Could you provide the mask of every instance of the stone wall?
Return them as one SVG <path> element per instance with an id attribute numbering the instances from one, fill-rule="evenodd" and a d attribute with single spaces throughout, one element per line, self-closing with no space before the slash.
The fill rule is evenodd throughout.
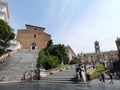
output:
<path id="1" fill-rule="evenodd" d="M 16 49 L 16 50 L 11 51 L 0 56 L 0 63 L 3 63 L 5 59 L 6 58 L 15 53 L 20 49 Z"/>

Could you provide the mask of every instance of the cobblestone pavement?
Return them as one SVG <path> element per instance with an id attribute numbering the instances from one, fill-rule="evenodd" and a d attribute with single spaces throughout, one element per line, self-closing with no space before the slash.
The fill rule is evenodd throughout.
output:
<path id="1" fill-rule="evenodd" d="M 23 75 L 23 72 L 33 70 L 36 68 L 36 62 L 38 55 L 38 51 L 30 51 L 26 50 L 22 50 L 20 51 L 19 51 L 16 53 L 12 55 L 7 58 L 6 59 L 3 65 L 0 65 L 0 74 L 1 78 L 3 75 L 5 78 L 4 82 L 5 81 L 20 81 L 20 79 Z"/>

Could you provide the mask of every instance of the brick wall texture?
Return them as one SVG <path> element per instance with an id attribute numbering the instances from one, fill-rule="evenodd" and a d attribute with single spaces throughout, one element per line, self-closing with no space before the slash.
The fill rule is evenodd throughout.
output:
<path id="1" fill-rule="evenodd" d="M 51 35 L 48 34 L 44 32 L 45 28 L 36 26 L 28 25 L 26 25 L 26 29 L 19 29 L 17 32 L 16 40 L 18 40 L 22 46 L 22 49 L 34 49 L 35 47 L 36 50 L 40 50 L 46 47 L 48 42 L 51 38 Z"/>

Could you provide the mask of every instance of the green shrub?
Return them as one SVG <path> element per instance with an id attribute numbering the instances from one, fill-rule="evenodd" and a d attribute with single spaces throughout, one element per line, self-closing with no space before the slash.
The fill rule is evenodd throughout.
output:
<path id="1" fill-rule="evenodd" d="M 72 60 L 71 59 L 70 64 L 77 64 L 79 62 L 76 60 Z"/>
<path id="2" fill-rule="evenodd" d="M 64 64 L 68 64 L 69 61 L 68 58 L 65 47 L 63 46 L 65 45 L 59 44 L 57 45 L 48 45 L 48 47 L 45 47 L 47 48 L 41 50 L 39 53 L 38 64 L 36 65 L 41 66 L 42 66 L 46 69 L 50 69 L 58 67 L 58 65 L 62 63 L 62 60 Z"/>
<path id="3" fill-rule="evenodd" d="M 103 70 L 104 72 L 104 68 L 103 64 L 98 64 L 95 69 L 95 71 L 91 74 L 91 78 L 94 79 L 95 78 L 99 78 L 100 75 Z"/>
<path id="4" fill-rule="evenodd" d="M 58 58 L 55 56 L 51 56 L 49 55 L 45 57 L 43 63 L 43 65 L 46 70 L 50 69 L 55 68 L 59 65 L 58 62 Z"/>

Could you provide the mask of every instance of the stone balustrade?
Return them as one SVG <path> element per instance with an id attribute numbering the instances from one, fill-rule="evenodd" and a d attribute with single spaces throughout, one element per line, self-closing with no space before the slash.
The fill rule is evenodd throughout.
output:
<path id="1" fill-rule="evenodd" d="M 72 68 L 76 67 L 74 66 L 76 65 L 70 65 L 70 66 L 58 68 L 47 70 L 41 70 L 40 75 L 41 77 L 45 77 L 45 76 L 49 75 L 62 71 Z"/>
<path id="2" fill-rule="evenodd" d="M 18 50 L 14 50 L 4 54 L 0 56 L 0 63 L 3 63 L 5 59 L 6 58 L 15 53 L 19 50 L 17 49 Z"/>

